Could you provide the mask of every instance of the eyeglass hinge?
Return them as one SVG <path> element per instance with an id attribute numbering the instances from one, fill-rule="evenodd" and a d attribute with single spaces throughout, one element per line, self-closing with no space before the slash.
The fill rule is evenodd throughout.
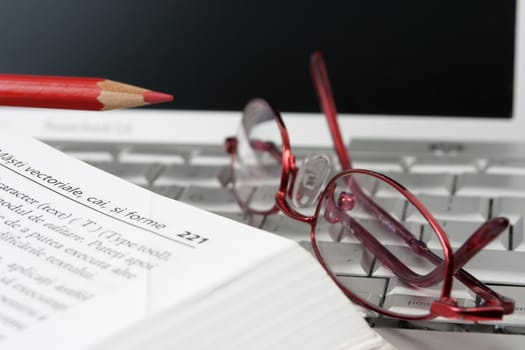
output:
<path id="1" fill-rule="evenodd" d="M 470 307 L 459 307 L 454 298 L 449 298 L 449 300 L 438 300 L 433 302 L 430 309 L 432 313 L 437 316 L 441 316 L 452 319 L 458 319 L 474 321 L 500 320 L 503 315 L 502 307 L 496 306 Z"/>

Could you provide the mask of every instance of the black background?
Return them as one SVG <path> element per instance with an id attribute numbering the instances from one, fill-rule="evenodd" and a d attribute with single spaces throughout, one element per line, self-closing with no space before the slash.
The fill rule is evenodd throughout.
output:
<path id="1" fill-rule="evenodd" d="M 141 1 L 123 0 L 0 0 L 0 72 L 11 73 L 98 76 L 175 94 L 175 101 L 162 108 L 239 110 L 250 97 L 263 96 L 283 111 L 319 111 L 308 73 L 309 54 L 317 48 L 324 51 L 339 111 L 349 113 L 507 116 L 511 114 L 515 2 L 507 0 L 477 0 L 393 1 L 389 0 L 299 1 L 145 0 Z"/>

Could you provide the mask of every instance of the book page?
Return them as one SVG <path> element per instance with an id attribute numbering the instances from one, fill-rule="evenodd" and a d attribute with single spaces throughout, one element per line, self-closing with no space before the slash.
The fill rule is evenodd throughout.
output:
<path id="1" fill-rule="evenodd" d="M 217 286 L 229 281 L 258 263 L 289 248 L 294 243 L 249 227 L 154 194 L 71 158 L 35 140 L 6 133 L 0 135 L 0 345 L 2 349 L 19 348 L 32 344 L 55 349 L 87 348 L 151 314 L 170 306 L 204 296 Z"/>

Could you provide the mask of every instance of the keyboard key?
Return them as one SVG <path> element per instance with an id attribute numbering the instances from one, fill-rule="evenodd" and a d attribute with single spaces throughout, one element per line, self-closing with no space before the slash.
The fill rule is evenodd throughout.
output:
<path id="1" fill-rule="evenodd" d="M 291 218 L 281 213 L 273 215 L 268 215 L 265 219 L 261 228 L 266 231 L 278 234 L 284 237 L 297 241 L 310 241 L 310 226 L 305 223 Z"/>
<path id="2" fill-rule="evenodd" d="M 240 212 L 241 210 L 235 198 L 229 189 L 221 187 L 215 187 L 217 188 L 210 187 L 188 186 L 178 198 L 178 200 L 205 210 L 211 211 L 232 212 Z"/>
<path id="3" fill-rule="evenodd" d="M 525 286 L 515 286 L 493 285 L 489 285 L 490 288 L 504 296 L 512 298 L 515 302 L 515 306 L 514 313 L 504 316 L 504 319 L 501 321 L 496 321 L 495 324 L 512 325 L 516 325 L 525 326 Z"/>
<path id="4" fill-rule="evenodd" d="M 525 198 L 511 197 L 502 197 L 494 199 L 493 203 L 493 217 L 501 216 L 506 217 L 510 222 L 513 228 L 507 229 L 506 233 L 509 237 L 509 243 L 510 249 L 515 250 L 525 251 L 525 222 L 524 224 L 525 216 Z"/>
<path id="5" fill-rule="evenodd" d="M 490 202 L 488 198 L 484 197 L 462 196 L 438 196 L 434 195 L 420 194 L 418 198 L 437 220 L 455 220 L 468 221 L 480 223 L 486 222 L 489 215 Z M 420 213 L 414 206 L 408 206 L 406 216 L 407 221 L 421 222 L 426 221 Z"/>
<path id="6" fill-rule="evenodd" d="M 149 186 L 162 170 L 162 166 L 157 163 L 125 163 L 103 162 L 95 162 L 91 164 L 98 168 L 135 184 L 142 186 Z"/>
<path id="7" fill-rule="evenodd" d="M 495 217 L 502 216 L 508 218 L 512 225 L 525 216 L 525 198 L 513 197 L 496 197 L 493 202 L 493 206 L 492 210 L 493 212 L 492 216 Z"/>
<path id="8" fill-rule="evenodd" d="M 492 174 L 508 174 L 525 175 L 525 159 L 500 159 L 498 160 L 494 160 L 490 161 L 487 167 L 486 172 Z"/>
<path id="9" fill-rule="evenodd" d="M 433 270 L 435 266 L 427 259 L 419 256 L 410 250 L 407 246 L 395 245 L 387 245 L 386 248 L 403 263 L 412 270 L 416 273 L 424 275 Z M 374 266 L 374 270 L 371 275 L 374 277 L 394 277 L 394 274 L 389 268 L 382 264 L 378 257 Z"/>
<path id="10" fill-rule="evenodd" d="M 387 212 L 394 218 L 400 221 L 404 218 L 406 203 L 406 199 L 402 197 L 377 197 L 372 199 L 374 203 L 376 203 L 379 208 L 381 208 Z M 372 219 L 376 218 L 375 214 L 371 212 L 360 206 L 356 206 L 352 211 L 347 211 L 348 215 L 357 219 Z"/>
<path id="11" fill-rule="evenodd" d="M 377 197 L 373 199 L 376 204 L 380 207 L 386 211 L 393 217 L 400 221 L 403 219 L 407 202 L 404 198 L 400 197 Z M 370 217 L 371 214 L 363 210 L 360 214 L 366 215 L 366 217 Z"/>
<path id="12" fill-rule="evenodd" d="M 387 175 L 391 177 L 405 187 L 409 189 L 412 193 L 417 195 L 423 193 L 437 195 L 450 195 L 452 192 L 454 181 L 454 176 L 451 174 L 420 174 L 398 173 L 388 173 Z M 384 185 L 377 188 L 376 196 L 385 196 L 400 195 L 392 187 Z"/>
<path id="13" fill-rule="evenodd" d="M 436 285 L 426 288 L 412 288 L 403 283 L 397 278 L 391 278 L 387 290 L 383 307 L 387 310 L 404 314 L 414 314 L 419 315 L 430 309 L 432 303 L 440 298 L 442 290 L 441 284 Z M 469 293 L 467 288 L 460 283 L 454 283 L 451 294 L 457 301 L 459 306 L 475 306 L 475 297 Z M 447 321 L 444 318 L 437 321 Z"/>
<path id="14" fill-rule="evenodd" d="M 228 155 L 223 147 L 203 147 L 197 151 L 192 154 L 189 160 L 189 164 L 196 165 L 208 165 L 225 166 L 230 165 L 231 160 L 229 155 Z"/>
<path id="15" fill-rule="evenodd" d="M 443 221 L 441 225 L 446 234 L 453 249 L 455 250 L 461 246 L 481 225 L 481 223 L 464 221 Z M 430 249 L 443 249 L 439 241 L 436 233 L 432 230 L 428 224 L 424 224 L 423 229 L 422 240 L 427 244 Z M 487 245 L 484 249 L 505 250 L 509 249 L 509 231 L 504 231 L 501 235 Z"/>
<path id="16" fill-rule="evenodd" d="M 405 166 L 401 157 L 370 156 L 352 155 L 352 167 L 359 169 L 364 169 L 373 170 L 379 172 L 390 172 L 399 173 L 405 171 Z"/>
<path id="17" fill-rule="evenodd" d="M 404 315 L 425 315 L 429 313 L 430 308 L 432 304 L 438 297 L 432 296 L 419 295 L 405 294 L 400 294 L 390 293 L 385 299 L 383 307 L 386 310 Z"/>
<path id="18" fill-rule="evenodd" d="M 523 263 L 525 260 L 525 251 L 512 251 L 492 250 L 484 249 L 477 254 L 472 260 L 468 262 L 464 269 L 471 273 L 482 282 L 506 284 L 516 284 L 525 285 L 525 271 L 523 267 Z"/>
<path id="19" fill-rule="evenodd" d="M 223 167 L 222 166 L 204 165 L 196 165 L 194 166 L 178 164 L 172 164 L 165 168 L 165 169 L 158 177 L 155 181 L 154 185 L 177 185 L 186 186 L 193 185 L 211 187 L 221 187 L 218 177 Z"/>
<path id="20" fill-rule="evenodd" d="M 395 294 L 402 295 L 409 295 L 430 296 L 434 298 L 440 298 L 442 291 L 442 282 L 425 288 L 412 288 L 397 277 L 392 277 L 389 281 L 388 287 L 386 291 L 387 296 Z M 461 283 L 453 283 L 451 293 L 453 297 L 464 300 L 464 302 L 459 305 L 475 305 L 476 298 L 472 294 L 472 293 L 466 286 Z"/>
<path id="21" fill-rule="evenodd" d="M 362 299 L 374 305 L 381 306 L 385 293 L 388 279 L 382 278 L 374 278 L 350 276 L 338 276 L 339 281 L 341 281 L 343 285 Z M 365 316 L 372 317 L 376 317 L 378 314 L 367 308 L 360 308 L 360 310 Z"/>
<path id="22" fill-rule="evenodd" d="M 491 174 L 463 174 L 458 176 L 457 187 L 456 194 L 464 196 L 482 196 L 489 197 L 508 196 L 525 198 L 525 175 L 513 175 Z"/>
<path id="23" fill-rule="evenodd" d="M 452 157 L 417 157 L 413 163 L 410 166 L 408 171 L 411 173 L 430 174 L 434 173 L 435 174 L 449 173 L 453 174 L 470 173 L 475 173 L 480 171 L 483 167 L 484 162 L 482 160 L 474 158 Z"/>
<path id="24" fill-rule="evenodd" d="M 393 232 L 389 227 L 378 220 L 368 219 L 359 219 L 358 222 L 364 228 L 383 245 L 390 246 L 396 245 L 401 246 L 406 246 L 406 242 L 398 235 Z M 363 243 L 351 232 L 348 230 L 340 230 L 339 241 L 344 242 L 349 242 L 359 244 Z M 413 234 L 416 239 L 420 239 L 421 225 L 416 223 L 409 223 L 404 227 Z"/>
<path id="25" fill-rule="evenodd" d="M 145 163 L 158 162 L 164 164 L 183 164 L 191 152 L 188 148 L 179 148 L 175 146 L 165 145 L 135 145 L 126 149 L 120 154 L 119 159 L 122 162 Z"/>
<path id="26" fill-rule="evenodd" d="M 373 261 L 372 257 L 364 253 L 360 244 L 344 243 L 322 242 L 318 242 L 318 246 L 327 264 L 335 274 L 339 275 L 368 276 L 371 270 Z"/>
<path id="27" fill-rule="evenodd" d="M 115 159 L 113 154 L 105 150 L 61 150 L 65 153 L 73 157 L 86 162 L 113 162 Z"/>
<path id="28" fill-rule="evenodd" d="M 250 195 L 249 206 L 252 208 L 263 210 L 268 210 L 272 208 L 275 203 L 275 196 L 278 190 L 278 185 L 262 185 L 262 184 L 255 188 L 246 187 L 244 191 L 249 191 Z"/>
<path id="29" fill-rule="evenodd" d="M 508 228 L 505 233 L 509 236 L 509 249 L 519 251 L 525 251 L 525 228 L 524 217 L 520 217 L 519 219 L 512 224 L 511 228 Z"/>

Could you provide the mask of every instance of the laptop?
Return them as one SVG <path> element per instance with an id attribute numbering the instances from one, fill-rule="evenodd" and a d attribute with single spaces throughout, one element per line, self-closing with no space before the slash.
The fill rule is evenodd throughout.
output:
<path id="1" fill-rule="evenodd" d="M 37 137 L 78 158 L 162 194 L 241 221 L 244 217 L 235 204 L 213 197 L 208 202 L 198 201 L 206 194 L 224 192 L 206 176 L 189 176 L 183 165 L 196 165 L 207 170 L 227 166 L 229 160 L 223 148 L 224 139 L 237 131 L 244 105 L 253 97 L 264 97 L 282 112 L 293 150 L 300 153 L 314 149 L 334 152 L 325 117 L 320 112 L 308 72 L 309 53 L 320 48 L 325 56 L 339 112 L 339 123 L 355 166 L 381 171 L 399 180 L 416 194 L 428 198 L 424 187 L 433 189 L 444 175 L 453 177 L 453 191 L 481 197 L 484 204 L 467 205 L 466 209 L 489 217 L 498 214 L 511 216 L 513 237 L 496 242 L 515 255 L 511 281 L 501 281 L 490 275 L 481 280 L 495 286 L 504 286 L 518 301 L 513 322 L 492 326 L 379 322 L 372 318 L 371 323 L 395 345 L 405 349 L 456 347 L 477 349 L 492 348 L 522 348 L 525 344 L 525 280 L 518 267 L 525 253 L 525 232 L 522 225 L 525 208 L 525 117 L 525 7 L 520 0 L 499 2 L 483 1 L 438 1 L 413 4 L 328 1 L 324 3 L 269 1 L 233 6 L 212 2 L 143 3 L 124 8 L 105 3 L 103 12 L 95 2 L 79 4 L 73 9 L 66 0 L 55 2 L 54 11 L 43 11 L 39 8 L 11 2 L 0 14 L 0 38 L 6 53 L 0 57 L 0 69 L 7 73 L 100 76 L 174 94 L 174 103 L 151 108 L 96 113 L 76 111 L 1 108 L 0 125 Z M 302 242 L 308 240 L 282 215 L 248 223 Z M 481 268 L 500 255 L 488 253 L 471 268 Z M 423 186 L 411 172 L 432 176 L 435 181 Z M 136 165 L 119 172 L 111 165 L 114 160 Z M 489 180 L 478 180 L 477 173 L 495 175 Z M 143 166 L 154 162 L 154 175 Z"/>

